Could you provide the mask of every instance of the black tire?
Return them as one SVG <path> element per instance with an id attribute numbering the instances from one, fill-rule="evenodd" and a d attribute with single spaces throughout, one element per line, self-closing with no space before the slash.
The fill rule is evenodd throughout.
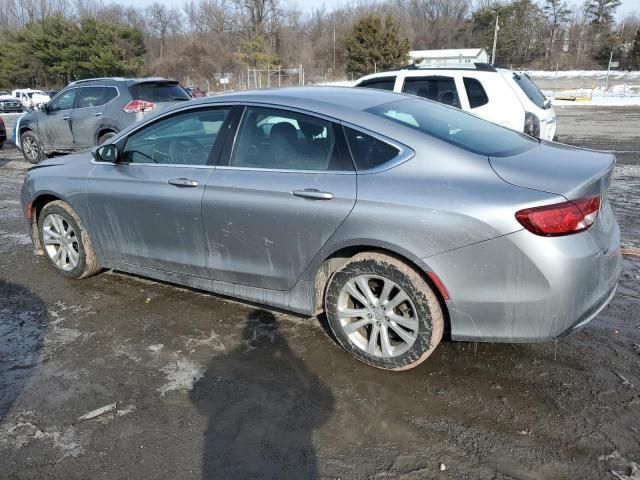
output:
<path id="1" fill-rule="evenodd" d="M 37 164 L 45 158 L 45 153 L 43 144 L 35 133 L 31 131 L 26 131 L 20 136 L 21 147 L 24 158 L 29 162 L 33 164 Z"/>
<path id="2" fill-rule="evenodd" d="M 54 201 L 45 205 L 38 215 L 38 223 L 39 241 L 45 253 L 45 257 L 58 273 L 68 278 L 79 279 L 91 276 L 99 272 L 100 268 L 97 263 L 94 250 L 88 232 L 73 209 L 66 203 L 62 201 Z M 57 266 L 45 244 L 45 232 L 43 227 L 47 218 L 52 215 L 56 215 L 62 218 L 74 232 L 74 246 L 78 254 L 78 259 L 76 267 L 69 270 L 65 270 Z"/>
<path id="3" fill-rule="evenodd" d="M 109 131 L 104 133 L 99 137 L 97 142 L 97 146 L 99 146 L 103 144 L 110 139 L 116 135 L 115 132 L 113 132 Z"/>
<path id="4" fill-rule="evenodd" d="M 325 298 L 325 309 L 329 325 L 336 339 L 342 348 L 359 360 L 369 365 L 382 369 L 398 371 L 413 368 L 425 360 L 435 349 L 441 340 L 444 328 L 443 312 L 437 297 L 423 277 L 408 264 L 396 258 L 379 253 L 365 252 L 356 255 L 330 278 Z M 343 287 L 350 281 L 361 275 L 372 275 L 390 280 L 396 285 L 390 294 L 391 303 L 399 293 L 396 287 L 403 290 L 411 301 L 404 304 L 415 310 L 408 318 L 417 323 L 417 329 L 412 333 L 416 336 L 412 345 L 405 351 L 393 356 L 372 355 L 352 341 L 344 330 L 338 312 L 338 304 Z M 398 324 L 394 323 L 393 327 L 386 322 L 388 335 L 401 339 L 396 333 Z M 372 323 L 361 328 L 358 332 L 367 333 L 370 340 L 374 321 L 377 317 L 373 317 Z M 382 341 L 381 337 L 374 342 L 381 347 Z M 362 309 L 361 305 L 352 308 Z M 390 319 L 385 316 L 383 322 Z M 362 321 L 366 321 L 363 315 Z"/>
<path id="5" fill-rule="evenodd" d="M 0 142 L 0 149 L 2 149 L 4 145 L 4 142 L 2 142 L 4 141 Z"/>

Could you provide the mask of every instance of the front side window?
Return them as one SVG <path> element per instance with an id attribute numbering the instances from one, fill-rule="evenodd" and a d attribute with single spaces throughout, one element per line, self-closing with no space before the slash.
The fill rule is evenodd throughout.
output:
<path id="1" fill-rule="evenodd" d="M 116 88 L 112 87 L 105 87 L 93 86 L 91 87 L 82 87 L 79 93 L 76 108 L 81 108 L 102 106 L 110 101 L 118 95 Z"/>
<path id="2" fill-rule="evenodd" d="M 460 108 L 460 102 L 456 87 L 454 78 L 443 76 L 430 76 L 426 77 L 409 77 L 405 79 L 403 90 L 404 93 L 412 94 L 458 108 Z"/>
<path id="3" fill-rule="evenodd" d="M 393 91 L 396 79 L 395 77 L 384 77 L 382 78 L 377 78 L 365 81 L 357 85 L 357 87 L 370 88 Z"/>
<path id="4" fill-rule="evenodd" d="M 476 108 L 484 105 L 488 103 L 488 97 L 481 83 L 477 79 L 465 77 L 463 81 L 471 109 Z"/>
<path id="5" fill-rule="evenodd" d="M 239 128 L 238 139 L 231 155 L 230 165 L 238 167 L 292 170 L 326 171 L 331 170 L 352 170 L 353 166 L 346 150 L 339 126 L 327 120 L 295 112 L 263 107 L 247 107 Z"/>
<path id="6" fill-rule="evenodd" d="M 358 171 L 366 171 L 381 166 L 396 157 L 399 153 L 398 149 L 372 136 L 345 126 L 345 131 L 351 152 Z"/>
<path id="7" fill-rule="evenodd" d="M 390 102 L 376 106 L 365 111 L 421 132 L 474 153 L 486 156 L 510 156 L 530 149 L 540 144 L 537 140 L 525 135 L 487 121 L 465 112 L 416 98 Z"/>
<path id="8" fill-rule="evenodd" d="M 122 152 L 121 161 L 127 163 L 145 163 L 191 165 L 207 165 L 211 152 L 229 112 L 228 106 L 219 108 L 202 109 L 179 113 L 146 126 L 130 135 Z"/>
<path id="9" fill-rule="evenodd" d="M 50 112 L 56 111 L 72 109 L 74 104 L 75 99 L 78 89 L 74 88 L 60 94 L 49 104 L 48 109 Z"/>

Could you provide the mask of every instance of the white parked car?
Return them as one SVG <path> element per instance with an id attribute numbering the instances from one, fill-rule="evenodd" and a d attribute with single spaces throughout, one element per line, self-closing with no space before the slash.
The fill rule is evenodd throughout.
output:
<path id="1" fill-rule="evenodd" d="M 41 90 L 27 89 L 17 89 L 12 91 L 12 96 L 20 100 L 25 109 L 31 110 L 40 108 L 51 100 L 50 96 Z"/>
<path id="2" fill-rule="evenodd" d="M 547 140 L 555 139 L 556 123 L 556 116 L 551 103 L 544 95 L 526 73 L 513 71 L 479 63 L 450 67 L 412 67 L 395 71 L 389 71 L 368 75 L 357 80 L 353 86 L 381 89 L 412 94 L 462 109 L 497 124 Z"/>

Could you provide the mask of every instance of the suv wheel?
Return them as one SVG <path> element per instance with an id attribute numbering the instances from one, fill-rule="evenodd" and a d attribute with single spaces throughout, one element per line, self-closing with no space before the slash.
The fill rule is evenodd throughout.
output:
<path id="1" fill-rule="evenodd" d="M 61 274 L 66 277 L 79 279 L 93 275 L 99 271 L 94 251 L 88 233 L 82 224 L 78 216 L 68 204 L 62 201 L 54 201 L 46 205 L 39 214 L 38 225 L 39 229 L 40 243 L 51 265 Z"/>
<path id="2" fill-rule="evenodd" d="M 325 304 L 329 325 L 340 345 L 360 361 L 382 369 L 403 370 L 415 367 L 426 359 L 434 350 L 442 338 L 444 326 L 443 313 L 437 297 L 424 279 L 410 266 L 401 260 L 379 253 L 366 252 L 355 256 L 331 277 L 326 296 Z"/>
<path id="3" fill-rule="evenodd" d="M 29 162 L 33 164 L 36 164 L 45 158 L 44 148 L 41 142 L 35 133 L 31 131 L 27 131 L 21 135 L 21 146 L 24 158 Z"/>
<path id="4" fill-rule="evenodd" d="M 103 144 L 116 135 L 115 132 L 113 132 L 109 131 L 102 134 L 98 139 L 97 146 L 99 146 Z"/>

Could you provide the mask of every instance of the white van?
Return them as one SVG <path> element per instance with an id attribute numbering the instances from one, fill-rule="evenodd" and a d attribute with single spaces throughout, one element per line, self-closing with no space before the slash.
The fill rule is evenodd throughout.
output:
<path id="1" fill-rule="evenodd" d="M 16 98 L 21 101 L 22 105 L 28 110 L 38 109 L 42 106 L 47 103 L 51 100 L 50 96 L 41 90 L 29 89 L 17 89 L 12 91 L 12 96 Z"/>
<path id="2" fill-rule="evenodd" d="M 556 116 L 551 103 L 532 81 L 526 73 L 497 68 L 491 65 L 477 63 L 451 67 L 421 67 L 411 66 L 405 69 L 382 72 L 365 76 L 355 82 L 354 87 L 376 88 L 417 95 L 462 109 L 497 124 L 547 140 L 555 140 Z"/>

